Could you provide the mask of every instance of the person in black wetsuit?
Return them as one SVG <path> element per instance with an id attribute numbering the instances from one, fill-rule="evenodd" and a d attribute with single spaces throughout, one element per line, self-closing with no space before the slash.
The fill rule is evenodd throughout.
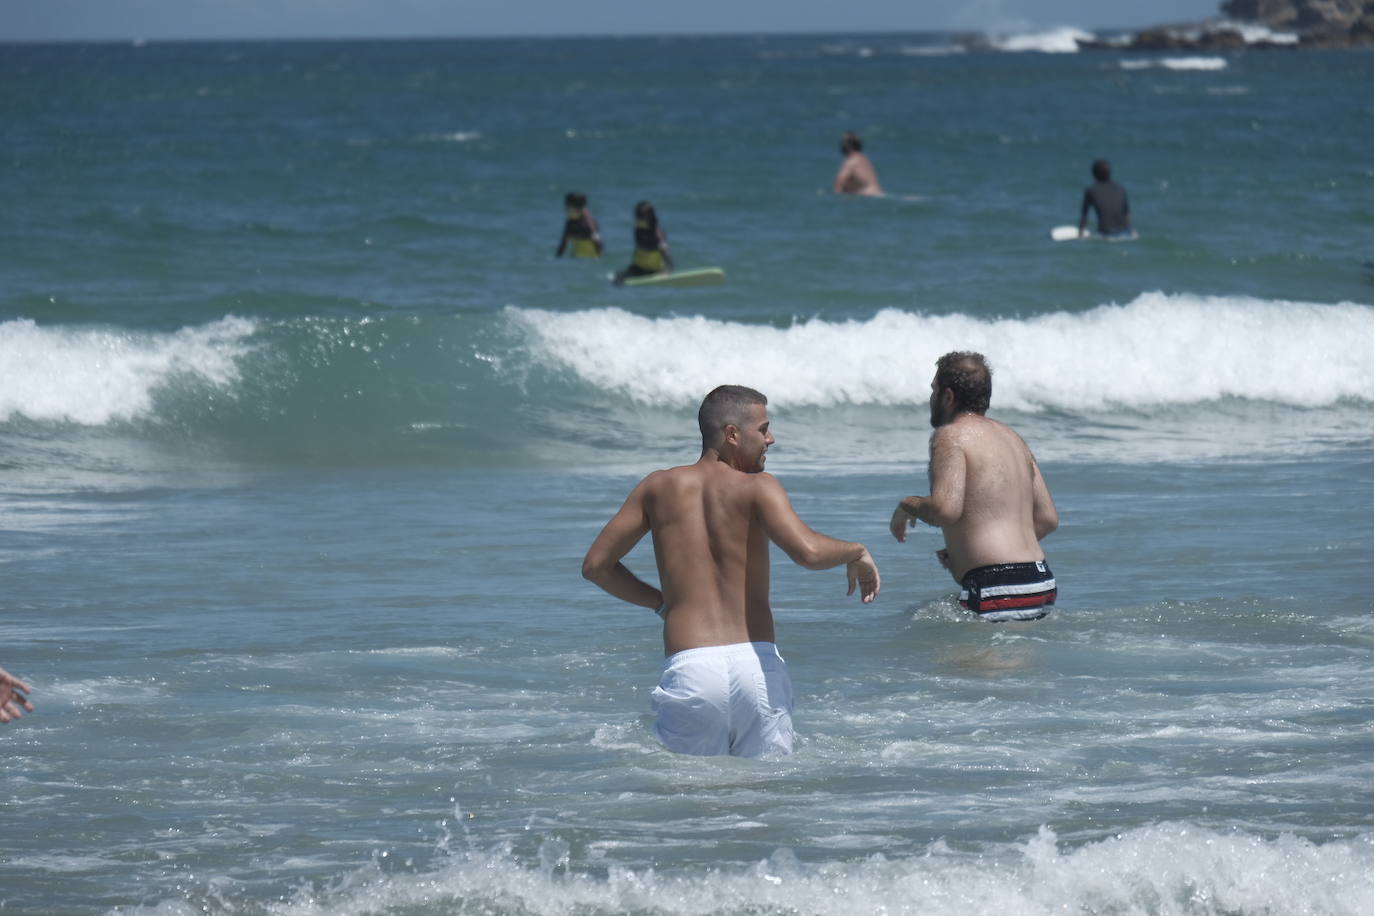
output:
<path id="1" fill-rule="evenodd" d="M 1080 237 L 1085 233 L 1090 209 L 1097 211 L 1098 233 L 1105 237 L 1135 235 L 1130 220 L 1129 205 L 1125 189 L 1111 178 L 1111 164 L 1106 160 L 1098 159 L 1092 165 L 1092 173 L 1095 180 L 1094 184 L 1085 189 L 1081 210 L 1079 229 Z"/>
<path id="2" fill-rule="evenodd" d="M 575 192 L 570 192 L 565 197 L 565 225 L 555 256 L 560 258 L 571 241 L 572 248 L 571 256 L 581 258 L 600 258 L 602 251 L 602 244 L 598 225 L 587 206 L 587 199 L 585 195 Z"/>

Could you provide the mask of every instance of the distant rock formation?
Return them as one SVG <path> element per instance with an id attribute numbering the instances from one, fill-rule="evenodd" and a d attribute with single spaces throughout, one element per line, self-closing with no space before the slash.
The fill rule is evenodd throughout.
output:
<path id="1" fill-rule="evenodd" d="M 1272 29 L 1297 33 L 1301 46 L 1343 47 L 1374 42 L 1374 0 L 1224 0 L 1221 6 L 1222 14 L 1234 20 L 1260 23 Z"/>
<path id="2" fill-rule="evenodd" d="M 1224 19 L 1190 24 L 1158 26 L 1112 41 L 1079 41 L 1081 48 L 1108 48 L 1149 51 L 1193 51 L 1214 52 L 1246 49 L 1343 48 L 1374 44 L 1374 0 L 1222 0 L 1220 12 Z"/>

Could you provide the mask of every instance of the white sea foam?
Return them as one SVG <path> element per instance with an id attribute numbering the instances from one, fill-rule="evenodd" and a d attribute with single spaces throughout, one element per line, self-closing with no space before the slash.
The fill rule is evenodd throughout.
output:
<path id="1" fill-rule="evenodd" d="M 466 143 L 478 141 L 483 137 L 481 132 L 473 130 L 466 131 L 461 130 L 449 132 L 424 134 L 420 139 L 427 142 Z"/>
<path id="2" fill-rule="evenodd" d="M 1254 44 L 1265 43 L 1277 45 L 1296 45 L 1299 41 L 1299 37 L 1296 33 L 1277 32 L 1262 24 L 1221 20 L 1207 22 L 1199 26 L 1188 26 L 1172 28 L 1167 31 L 1184 42 L 1198 42 L 1206 36 L 1224 32 L 1237 32 L 1246 44 Z"/>
<path id="3" fill-rule="evenodd" d="M 21 416 L 34 420 L 97 425 L 149 416 L 157 391 L 178 377 L 191 376 L 216 387 L 227 388 L 239 379 L 238 359 L 251 349 L 248 340 L 257 328 L 253 321 L 231 316 L 209 324 L 165 333 L 96 328 L 46 327 L 24 318 L 0 323 L 0 376 L 6 380 L 0 392 L 0 422 Z"/>
<path id="4" fill-rule="evenodd" d="M 558 312 L 508 307 L 506 315 L 525 337 L 533 363 L 573 374 L 582 382 L 650 406 L 693 406 L 705 391 L 724 381 L 758 387 L 777 403 L 790 406 L 919 405 L 926 401 L 934 361 L 944 352 L 961 349 L 985 352 L 996 371 L 996 403 L 1002 409 L 1037 411 L 1048 409 L 1091 410 L 1124 407 L 1146 410 L 1235 398 L 1308 408 L 1332 406 L 1342 401 L 1374 402 L 1374 307 L 1356 304 L 1325 305 L 1235 297 L 1209 297 L 1147 293 L 1125 305 L 1105 305 L 1085 312 L 987 320 L 959 314 L 938 316 L 887 309 L 866 320 L 836 321 L 813 319 L 782 328 L 693 317 L 645 317 L 617 309 Z"/>
<path id="5" fill-rule="evenodd" d="M 993 47 L 999 51 L 1014 52 L 1073 53 L 1079 51 L 1079 41 L 1094 41 L 1094 35 L 1081 29 L 1064 26 L 1036 32 L 1022 33 L 994 37 L 991 41 Z"/>
<path id="6" fill-rule="evenodd" d="M 1374 894 L 1374 833 L 1317 844 L 1289 834 L 1270 839 L 1238 831 L 1220 832 L 1187 824 L 1171 823 L 1135 829 L 1085 846 L 1067 847 L 1046 827 L 1027 840 L 974 854 L 957 852 L 937 840 L 922 857 L 890 859 L 879 853 L 850 861 L 804 862 L 785 849 L 750 867 L 673 872 L 612 866 L 604 876 L 582 873 L 566 841 L 545 839 L 537 865 L 521 866 L 507 850 L 455 855 L 450 863 L 434 871 L 417 874 L 389 871 L 374 865 L 359 870 L 327 890 L 304 889 L 291 901 L 265 904 L 261 911 L 288 916 L 390 912 L 589 914 L 637 912 L 675 914 L 787 913 L 846 916 L 856 913 L 923 914 L 1001 913 L 1022 916 L 1057 913 L 1171 914 L 1266 913 L 1361 914 Z M 195 911 L 181 900 L 120 912 L 174 914 Z"/>
<path id="7" fill-rule="evenodd" d="M 1239 32 L 1248 45 L 1264 42 L 1275 44 L 1296 45 L 1300 39 L 1296 33 L 1282 32 L 1277 32 L 1262 24 L 1241 22 L 1225 21 L 1218 27 Z"/>
<path id="8" fill-rule="evenodd" d="M 126 678 L 108 677 L 50 684 L 44 685 L 44 697 L 53 701 L 67 703 L 79 707 L 91 705 L 132 705 L 156 702 L 165 696 L 163 687 L 151 682 Z"/>
<path id="9" fill-rule="evenodd" d="M 1129 59 L 1120 61 L 1120 67 L 1125 70 L 1140 70 L 1152 68 L 1159 68 L 1180 71 L 1218 71 L 1226 69 L 1228 65 L 1227 59 L 1220 57 L 1189 56 L 1152 59 Z"/>

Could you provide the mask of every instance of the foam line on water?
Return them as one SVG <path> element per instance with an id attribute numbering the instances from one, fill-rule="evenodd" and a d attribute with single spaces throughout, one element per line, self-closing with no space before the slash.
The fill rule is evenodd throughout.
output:
<path id="1" fill-rule="evenodd" d="M 0 392 L 0 422 L 22 416 L 31 420 L 67 422 L 93 426 L 150 417 L 157 392 L 178 377 L 192 377 L 215 387 L 228 388 L 239 379 L 238 359 L 250 350 L 249 339 L 257 327 L 251 320 L 230 316 L 211 323 L 170 332 L 148 332 L 96 327 L 46 327 L 24 318 L 0 323 L 0 374 L 6 381 Z"/>
<path id="2" fill-rule="evenodd" d="M 703 393 L 721 382 L 752 385 L 787 406 L 918 405 L 927 401 L 935 359 L 949 350 L 977 350 L 987 355 L 994 368 L 994 402 L 999 409 L 1083 411 L 1121 407 L 1145 409 L 1237 398 L 1309 408 L 1331 406 L 1345 400 L 1374 401 L 1374 307 L 1349 303 L 1335 305 L 1153 292 L 1124 305 L 1104 305 L 1085 312 L 990 320 L 961 315 L 930 315 L 887 308 L 866 320 L 835 321 L 816 318 L 781 328 L 700 317 L 648 317 L 613 308 L 571 312 L 507 308 L 508 319 L 526 339 L 532 362 L 574 374 L 584 383 L 646 405 L 696 405 Z"/>
<path id="3" fill-rule="evenodd" d="M 1063 844 L 1053 830 L 1042 827 L 1034 837 L 975 855 L 957 852 L 936 840 L 924 856 L 891 858 L 878 854 L 854 861 L 803 862 L 785 849 L 749 867 L 680 873 L 613 866 L 602 876 L 581 871 L 567 842 L 550 836 L 539 849 L 539 864 L 521 865 L 506 847 L 489 852 L 456 853 L 438 870 L 421 873 L 388 872 L 376 865 L 366 866 L 322 892 L 305 889 L 290 901 L 269 904 L 264 911 L 285 916 L 387 912 L 501 912 L 539 914 L 650 912 L 668 914 L 792 913 L 843 916 L 863 912 L 919 914 L 1015 913 L 1024 916 L 1070 912 L 1137 914 L 1288 913 L 1359 914 L 1374 893 L 1374 842 L 1368 834 L 1318 844 L 1290 834 L 1267 838 L 1236 831 L 1222 832 L 1183 823 L 1168 823 L 1126 831 L 1110 838 L 1075 847 Z M 169 914 L 195 911 L 182 900 L 130 912 Z"/>

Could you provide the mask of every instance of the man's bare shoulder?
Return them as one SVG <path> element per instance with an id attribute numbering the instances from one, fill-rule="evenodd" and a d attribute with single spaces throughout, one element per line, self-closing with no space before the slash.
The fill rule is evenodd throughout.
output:
<path id="1" fill-rule="evenodd" d="M 783 486 L 773 475 L 765 471 L 745 475 L 747 482 L 759 492 L 776 492 L 785 493 Z"/>
<path id="2" fill-rule="evenodd" d="M 982 415 L 964 414 L 955 420 L 940 427 L 931 436 L 931 454 L 961 452 L 970 457 L 991 456 L 1013 451 L 1034 460 L 1030 448 L 1015 429 L 1004 423 Z"/>
<path id="3" fill-rule="evenodd" d="M 736 497 L 757 500 L 767 495 L 786 494 L 782 484 L 772 475 L 764 471 L 748 472 L 738 470 L 722 463 L 717 462 L 709 465 L 700 464 L 671 469 L 668 472 L 683 471 L 681 480 L 694 479 L 703 486 L 721 492 L 728 492 Z"/>
<path id="4" fill-rule="evenodd" d="M 655 470 L 646 475 L 639 484 L 639 488 L 650 491 L 675 484 L 689 477 L 698 476 L 700 472 L 697 465 L 683 465 Z"/>
<path id="5" fill-rule="evenodd" d="M 951 444 L 966 445 L 991 436 L 1009 436 L 1019 440 L 1019 436 L 1009 425 L 983 415 L 975 414 L 961 414 L 954 420 L 941 426 L 934 431 L 931 441 L 947 442 Z"/>
<path id="6" fill-rule="evenodd" d="M 935 428 L 931 433 L 930 444 L 932 450 L 947 448 L 962 448 L 972 439 L 978 435 L 979 428 L 975 423 L 966 422 L 966 415 Z"/>
<path id="7" fill-rule="evenodd" d="M 1017 431 L 1009 425 L 1000 421 L 984 416 L 979 418 L 999 435 L 1026 449 L 1026 445 L 1023 439 Z"/>

